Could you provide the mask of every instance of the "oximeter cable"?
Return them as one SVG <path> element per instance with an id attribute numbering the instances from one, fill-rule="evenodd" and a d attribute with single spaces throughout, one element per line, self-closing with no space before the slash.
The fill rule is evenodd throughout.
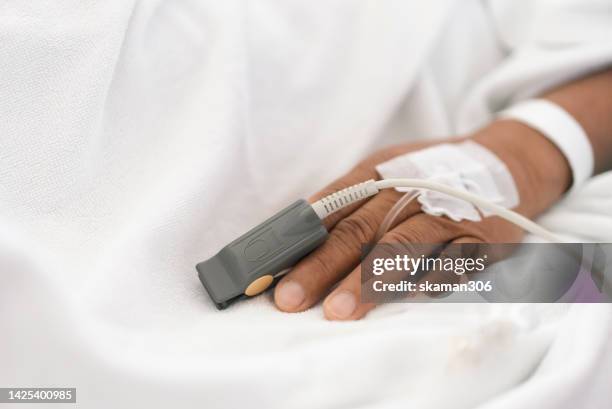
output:
<path id="1" fill-rule="evenodd" d="M 563 243 L 562 239 L 525 217 L 513 211 L 498 205 L 469 192 L 453 188 L 441 183 L 423 179 L 403 178 L 376 180 L 369 180 L 349 187 L 329 195 L 312 204 L 313 209 L 321 219 L 323 219 L 339 210 L 356 202 L 375 195 L 382 189 L 391 188 L 410 188 L 418 190 L 430 190 L 445 194 L 468 202 L 480 209 L 485 210 L 510 222 L 520 227 L 526 231 L 553 243 Z"/>

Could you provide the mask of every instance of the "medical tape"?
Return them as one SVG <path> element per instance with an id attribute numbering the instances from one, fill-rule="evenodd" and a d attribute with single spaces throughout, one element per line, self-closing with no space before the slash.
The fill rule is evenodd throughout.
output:
<path id="1" fill-rule="evenodd" d="M 452 187 L 470 192 L 506 208 L 515 208 L 519 203 L 519 194 L 512 176 L 506 165 L 494 154 L 483 146 L 471 141 L 466 141 L 458 144 L 441 144 L 399 156 L 376 166 L 376 170 L 382 178 L 420 178 L 432 180 Z M 423 190 L 418 197 L 423 212 L 436 216 L 445 216 L 455 221 L 467 220 L 480 221 L 482 216 L 491 216 L 489 212 L 477 209 L 471 204 L 462 200 L 435 191 Z M 406 192 L 411 190 L 404 188 L 396 188 L 401 192 Z"/>

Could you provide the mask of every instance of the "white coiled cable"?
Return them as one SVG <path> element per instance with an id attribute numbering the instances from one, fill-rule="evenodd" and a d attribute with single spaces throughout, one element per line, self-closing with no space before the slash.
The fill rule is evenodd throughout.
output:
<path id="1" fill-rule="evenodd" d="M 379 192 L 374 180 L 368 180 L 338 191 L 327 196 L 312 204 L 312 207 L 321 220 L 335 212 L 356 202 L 372 196 Z"/>
<path id="2" fill-rule="evenodd" d="M 562 239 L 525 217 L 513 211 L 491 202 L 471 193 L 450 187 L 441 183 L 423 179 L 403 178 L 377 180 L 369 180 L 344 189 L 327 196 L 312 204 L 314 211 L 322 219 L 339 210 L 356 202 L 375 195 L 382 189 L 391 188 L 405 188 L 430 190 L 445 194 L 468 202 L 477 207 L 496 215 L 520 227 L 526 231 L 551 242 L 560 243 L 564 242 Z"/>

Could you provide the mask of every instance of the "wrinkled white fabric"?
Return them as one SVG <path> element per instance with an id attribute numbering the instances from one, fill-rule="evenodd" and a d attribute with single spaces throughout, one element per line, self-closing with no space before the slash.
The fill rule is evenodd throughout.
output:
<path id="1" fill-rule="evenodd" d="M 555 84 L 601 66 L 612 59 L 609 1 L 469 1 L 332 0 L 321 3 L 299 0 L 239 1 L 83 0 L 41 1 L 2 0 L 0 11 L 0 386 L 75 386 L 79 408 L 238 407 L 295 408 L 330 407 L 511 408 L 601 408 L 609 399 L 611 312 L 609 305 L 397 305 L 381 307 L 361 322 L 334 323 L 323 320 L 320 306 L 296 315 L 278 313 L 268 294 L 217 312 L 196 277 L 194 265 L 218 251 L 224 244 L 298 197 L 307 196 L 354 165 L 359 158 L 386 143 L 466 133 L 489 121 L 497 110 Z M 610 191 L 612 179 L 607 175 L 554 209 L 545 217 L 546 227 L 568 235 L 606 241 L 612 240 Z"/>

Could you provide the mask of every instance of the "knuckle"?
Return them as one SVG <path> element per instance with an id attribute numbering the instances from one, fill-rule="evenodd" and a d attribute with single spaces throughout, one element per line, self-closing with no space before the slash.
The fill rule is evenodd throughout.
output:
<path id="1" fill-rule="evenodd" d="M 312 253 L 298 263 L 298 264 L 289 274 L 292 280 L 295 280 L 301 283 L 307 295 L 307 298 L 317 297 L 320 292 L 334 283 L 337 279 L 339 272 L 335 265 L 330 262 L 331 249 L 328 247 L 326 250 L 322 247 Z"/>
<path id="2" fill-rule="evenodd" d="M 325 253 L 315 253 L 310 257 L 309 261 L 310 267 L 309 271 L 316 271 L 318 276 L 317 279 L 317 285 L 322 286 L 328 285 L 329 281 L 334 278 L 337 274 L 330 266 L 329 262 L 326 262 L 327 258 Z"/>
<path id="3" fill-rule="evenodd" d="M 396 243 L 404 245 L 407 245 L 415 243 L 426 243 L 431 240 L 427 239 L 425 232 L 419 230 L 413 227 L 408 224 L 403 226 L 388 233 L 387 236 L 388 241 L 392 243 Z"/>
<path id="4" fill-rule="evenodd" d="M 392 230 L 385 235 L 385 241 L 392 244 L 407 244 L 411 242 L 411 238 L 407 237 L 407 236 L 404 231 Z"/>
<path id="5" fill-rule="evenodd" d="M 334 229 L 341 242 L 350 243 L 354 243 L 358 248 L 361 244 L 369 242 L 372 238 L 377 228 L 377 222 L 369 212 L 362 208 L 361 214 L 352 215 L 341 220 Z"/>

